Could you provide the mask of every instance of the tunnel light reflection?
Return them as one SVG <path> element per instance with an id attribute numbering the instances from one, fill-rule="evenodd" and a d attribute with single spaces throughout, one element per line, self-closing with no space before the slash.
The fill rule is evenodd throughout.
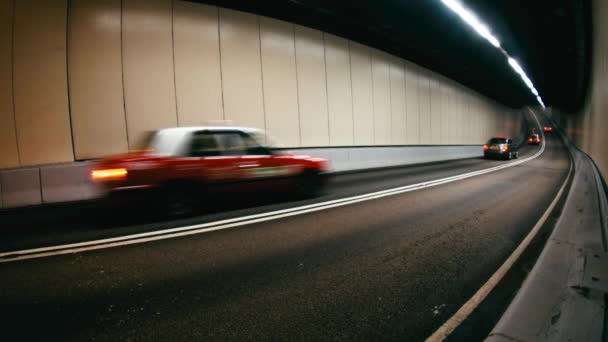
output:
<path id="1" fill-rule="evenodd" d="M 520 76 L 537 100 L 540 105 L 545 109 L 545 105 L 542 100 L 539 93 L 526 73 L 516 60 L 509 56 L 509 55 L 505 50 L 501 48 L 499 40 L 492 35 L 488 27 L 480 21 L 474 13 L 467 9 L 457 0 L 441 0 L 442 3 L 460 16 L 462 20 L 466 22 L 470 26 L 481 36 L 490 42 L 495 47 L 499 49 L 507 58 L 510 65 Z"/>

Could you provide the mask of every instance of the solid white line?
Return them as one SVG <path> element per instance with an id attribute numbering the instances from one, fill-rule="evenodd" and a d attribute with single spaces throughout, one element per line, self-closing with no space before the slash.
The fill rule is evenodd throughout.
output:
<path id="1" fill-rule="evenodd" d="M 219 221 L 201 224 L 179 227 L 156 231 L 122 236 L 118 237 L 68 244 L 6 252 L 0 253 L 0 263 L 74 253 L 148 242 L 153 241 L 226 229 L 308 213 L 347 205 L 431 187 L 493 172 L 525 163 L 539 157 L 545 150 L 544 140 L 540 150 L 531 157 L 490 168 L 421 183 L 384 190 L 372 193 L 303 206 Z"/>
<path id="2" fill-rule="evenodd" d="M 572 161 L 570 162 L 568 174 L 560 189 L 550 205 L 532 229 L 518 246 L 500 267 L 476 293 L 451 317 L 430 336 L 425 340 L 428 342 L 442 341 L 448 337 L 477 307 L 497 285 L 511 268 L 531 242 L 545 222 L 557 204 L 562 195 L 571 176 L 573 168 Z M 544 148 L 545 137 L 543 132 L 543 146 Z"/>

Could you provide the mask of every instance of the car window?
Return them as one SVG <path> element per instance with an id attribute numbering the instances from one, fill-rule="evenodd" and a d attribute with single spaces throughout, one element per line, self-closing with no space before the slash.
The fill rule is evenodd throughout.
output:
<path id="1" fill-rule="evenodd" d="M 241 155 L 245 154 L 245 144 L 243 140 L 240 132 L 218 132 L 214 133 L 219 143 L 223 150 L 224 155 Z"/>
<path id="2" fill-rule="evenodd" d="M 508 139 L 502 138 L 493 138 L 488 141 L 488 144 L 507 144 Z"/>
<path id="3" fill-rule="evenodd" d="M 222 155 L 222 149 L 218 143 L 216 139 L 215 135 L 209 132 L 197 132 L 193 134 L 191 144 L 190 150 L 188 155 L 192 157 L 203 157 L 218 156 Z"/>
<path id="4" fill-rule="evenodd" d="M 270 154 L 270 150 L 266 147 L 259 143 L 260 142 L 250 135 L 245 133 L 242 133 L 242 137 L 245 145 L 247 155 L 268 155 Z"/>

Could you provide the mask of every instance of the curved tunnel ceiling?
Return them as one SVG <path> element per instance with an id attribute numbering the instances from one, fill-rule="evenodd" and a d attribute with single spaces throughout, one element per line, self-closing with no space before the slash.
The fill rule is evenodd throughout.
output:
<path id="1" fill-rule="evenodd" d="M 261 1 L 239 0 L 195 0 L 201 2 L 263 15 L 296 23 L 328 32 L 368 45 L 404 58 L 442 74 L 508 106 L 516 108 L 526 105 L 538 105 L 534 97 L 518 75 L 511 68 L 501 53 L 467 26 L 438 0 L 323 1 L 319 0 L 269 0 Z M 541 1 L 517 0 L 465 0 L 461 2 L 471 9 L 487 24 L 509 54 L 517 59 L 530 77 L 547 105 L 574 113 L 581 107 L 586 92 L 590 54 L 590 0 L 563 0 Z"/>

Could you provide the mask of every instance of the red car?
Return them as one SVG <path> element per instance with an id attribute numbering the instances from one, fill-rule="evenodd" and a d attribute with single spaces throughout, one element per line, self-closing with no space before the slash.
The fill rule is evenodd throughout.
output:
<path id="1" fill-rule="evenodd" d="M 158 195 L 168 213 L 178 215 L 190 213 L 205 199 L 210 199 L 212 194 L 269 191 L 283 190 L 309 196 L 316 194 L 326 182 L 329 165 L 328 160 L 302 155 L 291 155 L 278 152 L 267 146 L 269 139 L 262 130 L 237 127 L 203 127 L 164 128 L 155 133 L 147 150 L 103 159 L 96 163 L 90 172 L 90 179 L 106 189 L 108 195 L 137 192 L 145 189 Z"/>
<path id="2" fill-rule="evenodd" d="M 543 129 L 544 132 L 551 132 L 553 131 L 553 127 L 551 126 L 544 126 Z"/>

